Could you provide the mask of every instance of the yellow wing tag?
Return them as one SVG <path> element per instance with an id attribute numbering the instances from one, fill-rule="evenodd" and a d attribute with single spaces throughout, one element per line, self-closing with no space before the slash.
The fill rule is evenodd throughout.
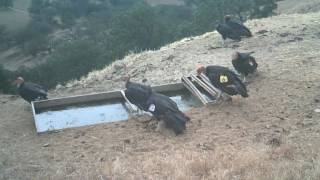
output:
<path id="1" fill-rule="evenodd" d="M 220 83 L 227 83 L 228 81 L 228 77 L 224 75 L 220 75 Z"/>

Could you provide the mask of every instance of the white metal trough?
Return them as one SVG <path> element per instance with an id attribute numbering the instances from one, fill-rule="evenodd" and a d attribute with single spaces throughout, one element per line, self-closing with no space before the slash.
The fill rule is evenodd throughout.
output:
<path id="1" fill-rule="evenodd" d="M 111 122 L 127 120 L 131 114 L 137 112 L 137 107 L 131 104 L 125 96 L 123 90 L 115 91 L 82 95 L 45 100 L 32 102 L 31 104 L 37 132 L 40 133 L 64 129 Z M 180 110 L 185 111 L 193 107 L 197 107 L 211 103 L 214 103 L 216 93 L 213 89 L 207 86 L 205 82 L 195 76 L 182 77 L 182 83 L 169 84 L 151 87 L 155 91 L 167 95 L 176 102 Z"/>

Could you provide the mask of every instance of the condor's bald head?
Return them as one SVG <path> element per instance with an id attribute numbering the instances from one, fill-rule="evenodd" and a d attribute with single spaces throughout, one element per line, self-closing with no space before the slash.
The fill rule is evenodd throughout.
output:
<path id="1" fill-rule="evenodd" d="M 12 83 L 18 87 L 20 87 L 20 85 L 24 83 L 24 79 L 21 77 L 17 77 L 17 79 Z"/>
<path id="2" fill-rule="evenodd" d="M 198 63 L 197 68 L 196 70 L 198 75 L 202 74 L 200 73 L 205 73 L 205 69 L 206 69 L 204 65 L 200 64 L 199 65 Z"/>
<path id="3" fill-rule="evenodd" d="M 225 16 L 224 17 L 224 21 L 227 22 L 231 20 L 232 16 L 231 15 L 227 15 Z"/>

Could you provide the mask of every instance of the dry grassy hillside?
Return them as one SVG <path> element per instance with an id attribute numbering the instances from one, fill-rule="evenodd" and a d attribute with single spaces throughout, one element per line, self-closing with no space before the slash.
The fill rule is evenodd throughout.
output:
<path id="1" fill-rule="evenodd" d="M 320 159 L 319 155 L 320 143 L 320 126 L 319 121 L 320 95 L 319 91 L 320 73 L 320 43 L 319 24 L 320 13 L 283 15 L 247 22 L 255 37 L 238 42 L 228 42 L 226 47 L 222 47 L 221 38 L 214 32 L 180 41 L 164 47 L 157 51 L 150 51 L 139 54 L 133 54 L 101 71 L 92 72 L 80 81 L 71 82 L 65 87 L 58 87 L 50 96 L 63 96 L 124 88 L 120 78 L 125 74 L 122 64 L 127 64 L 134 81 L 146 80 L 151 84 L 177 82 L 182 75 L 193 73 L 196 63 L 225 65 L 230 66 L 230 56 L 235 51 L 255 51 L 255 56 L 259 64 L 258 76 L 251 78 L 248 86 L 250 97 L 246 99 L 236 97 L 233 102 L 193 109 L 186 113 L 193 119 L 188 123 L 186 134 L 176 137 L 164 132 L 156 132 L 143 123 L 148 117 L 133 118 L 128 121 L 68 130 L 56 133 L 36 135 L 29 105 L 19 98 L 10 96 L 0 96 L 0 148 L 0 179 L 169 179 L 237 179 L 256 180 L 285 179 L 296 180 L 305 179 L 316 180 L 320 179 Z"/>
<path id="2" fill-rule="evenodd" d="M 277 12 L 280 14 L 286 14 L 301 13 L 305 13 L 316 12 L 320 10 L 320 1 L 318 0 L 302 0 L 304 1 L 298 0 L 284 0 L 279 2 L 278 3 L 278 8 Z"/>

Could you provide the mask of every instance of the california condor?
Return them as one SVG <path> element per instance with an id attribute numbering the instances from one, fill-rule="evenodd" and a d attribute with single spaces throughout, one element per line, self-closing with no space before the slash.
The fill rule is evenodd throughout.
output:
<path id="1" fill-rule="evenodd" d="M 47 89 L 44 87 L 40 85 L 33 83 L 29 82 L 25 82 L 23 78 L 22 77 L 18 77 L 14 82 L 14 84 L 16 84 L 20 95 L 23 99 L 30 103 L 33 101 L 39 100 L 43 100 L 47 99 Z"/>
<path id="2" fill-rule="evenodd" d="M 237 72 L 241 74 L 244 78 L 244 82 L 245 81 L 245 77 L 255 72 L 258 66 L 258 65 L 254 57 L 253 57 L 250 55 L 254 52 L 246 53 L 235 52 L 232 56 L 232 62 L 233 66 Z"/>
<path id="3" fill-rule="evenodd" d="M 185 122 L 190 119 L 184 113 L 180 111 L 176 103 L 171 99 L 167 96 L 154 92 L 152 90 L 150 86 L 146 86 L 142 84 L 131 82 L 128 77 L 126 81 L 126 86 L 125 95 L 130 102 L 135 105 L 140 109 L 144 111 L 149 112 L 158 120 L 164 120 L 166 127 L 172 129 L 176 135 L 183 133 L 186 128 Z"/>
<path id="4" fill-rule="evenodd" d="M 152 113 L 156 119 L 164 121 L 167 128 L 172 129 L 175 133 L 177 135 L 183 133 L 186 128 L 186 122 L 190 120 L 190 118 L 180 111 L 176 103 L 171 99 L 169 97 L 162 94 L 157 93 L 153 92 L 149 99 L 147 103 L 149 107 L 148 108 L 148 112 Z"/>
<path id="5" fill-rule="evenodd" d="M 139 83 L 131 82 L 130 80 L 130 76 L 129 76 L 124 80 L 126 81 L 125 85 L 126 89 L 125 91 L 125 95 L 130 102 L 135 105 L 140 109 L 144 111 L 146 111 L 148 110 L 147 101 L 151 95 L 152 94 L 152 90 L 150 86 L 147 86 Z"/>
<path id="6" fill-rule="evenodd" d="M 241 37 L 252 37 L 252 33 L 251 32 L 248 28 L 243 25 L 231 20 L 231 16 L 230 15 L 226 15 L 224 19 L 224 23 L 219 23 L 216 29 L 221 35 L 224 41 L 225 40 L 228 38 L 234 40 L 240 41 L 241 39 Z"/>
<path id="7" fill-rule="evenodd" d="M 213 86 L 219 89 L 230 96 L 236 95 L 240 95 L 245 98 L 249 96 L 248 95 L 246 87 L 235 73 L 229 69 L 225 67 L 219 66 L 209 66 L 205 67 L 201 65 L 197 69 L 198 76 L 202 73 L 206 75 L 209 79 Z"/>

